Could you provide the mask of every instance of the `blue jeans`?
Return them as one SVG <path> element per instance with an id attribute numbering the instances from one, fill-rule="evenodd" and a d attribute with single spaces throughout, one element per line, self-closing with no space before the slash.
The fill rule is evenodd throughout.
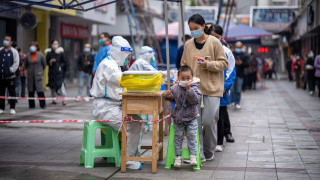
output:
<path id="1" fill-rule="evenodd" d="M 21 76 L 15 78 L 15 87 L 16 97 L 20 97 L 21 84 L 21 80 L 20 77 Z"/>
<path id="2" fill-rule="evenodd" d="M 243 82 L 243 78 L 241 77 L 236 77 L 235 81 L 232 87 L 230 96 L 231 98 L 231 103 L 240 104 L 241 97 L 241 93 Z"/>
<path id="3" fill-rule="evenodd" d="M 86 73 L 82 71 L 81 71 L 79 75 L 79 83 L 78 96 L 82 96 L 82 91 L 84 84 L 85 80 L 86 81 L 87 91 L 87 95 L 89 98 L 90 94 L 91 83 L 92 75 L 90 73 Z"/>

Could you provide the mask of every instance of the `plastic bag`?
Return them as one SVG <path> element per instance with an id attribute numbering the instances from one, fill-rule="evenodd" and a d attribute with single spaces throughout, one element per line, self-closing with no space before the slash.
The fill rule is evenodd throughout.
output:
<path id="1" fill-rule="evenodd" d="M 163 82 L 162 75 L 163 74 L 123 74 L 121 78 L 120 79 L 120 86 L 124 88 L 124 92 L 131 92 L 150 93 L 156 93 L 160 90 L 162 82 Z"/>

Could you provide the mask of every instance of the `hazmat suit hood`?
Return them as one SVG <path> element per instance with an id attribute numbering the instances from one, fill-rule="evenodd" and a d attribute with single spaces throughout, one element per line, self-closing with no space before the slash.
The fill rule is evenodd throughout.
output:
<path id="1" fill-rule="evenodd" d="M 142 48 L 141 46 L 140 53 L 140 57 L 138 58 L 144 59 L 146 61 L 150 64 L 150 61 L 153 56 L 154 58 L 154 51 L 151 47 L 147 46 L 143 46 Z"/>
<path id="2" fill-rule="evenodd" d="M 132 49 L 130 45 L 126 39 L 125 39 L 121 36 L 114 36 L 112 40 L 112 46 L 108 52 L 108 54 L 111 58 L 117 62 L 118 66 L 123 66 L 126 58 L 132 51 Z"/>

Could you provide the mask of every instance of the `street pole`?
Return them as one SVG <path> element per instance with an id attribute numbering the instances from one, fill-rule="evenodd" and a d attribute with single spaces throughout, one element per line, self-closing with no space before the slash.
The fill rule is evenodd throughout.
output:
<path id="1" fill-rule="evenodd" d="M 227 19 L 229 6 L 230 2 L 230 0 L 228 0 L 226 8 L 225 16 L 223 24 L 223 30 L 225 30 L 225 24 Z"/>
<path id="2" fill-rule="evenodd" d="M 124 0 L 126 14 L 127 16 L 129 27 L 131 37 L 133 52 L 133 54 L 137 60 L 137 57 L 135 51 L 135 43 L 132 31 L 132 27 L 130 15 L 129 13 L 128 2 L 127 0 Z"/>
<path id="3" fill-rule="evenodd" d="M 182 29 L 182 34 L 183 44 L 185 44 L 185 26 L 184 28 L 185 23 L 183 22 L 185 22 L 184 17 L 184 4 L 183 0 L 181 0 L 180 3 L 180 7 L 181 17 L 180 15 L 181 19 L 182 27 L 181 25 Z"/>
<path id="4" fill-rule="evenodd" d="M 228 19 L 227 27 L 225 35 L 225 38 L 223 39 L 226 39 L 228 34 L 228 30 L 229 26 L 232 13 L 234 2 L 234 0 L 232 0 L 231 7 L 230 6 L 230 11 Z"/>
<path id="5" fill-rule="evenodd" d="M 168 28 L 168 5 L 167 0 L 164 0 L 164 4 L 165 16 L 165 24 L 166 40 L 166 53 L 167 69 L 167 90 L 171 89 L 170 88 L 170 62 L 169 49 L 169 45 Z"/>

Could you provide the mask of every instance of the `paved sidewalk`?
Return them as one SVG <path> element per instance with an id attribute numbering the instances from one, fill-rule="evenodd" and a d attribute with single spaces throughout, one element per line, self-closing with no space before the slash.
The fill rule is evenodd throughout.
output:
<path id="1" fill-rule="evenodd" d="M 160 161 L 157 174 L 151 174 L 151 163 L 143 163 L 143 170 L 128 170 L 127 173 L 122 173 L 111 164 L 106 164 L 104 159 L 96 159 L 95 168 L 87 169 L 78 164 L 81 144 L 83 123 L 53 124 L 14 124 L 0 125 L 0 179 L 44 179 L 48 180 L 55 179 L 88 179 L 92 180 L 99 179 L 157 179 L 249 179 L 311 179 L 320 180 L 320 100 L 317 96 L 310 97 L 308 93 L 300 89 L 296 89 L 292 84 L 284 80 L 278 81 L 266 81 L 266 89 L 259 89 L 255 91 L 247 91 L 242 94 L 242 110 L 235 110 L 229 107 L 229 113 L 232 126 L 232 131 L 236 143 L 225 143 L 225 148 L 223 152 L 216 152 L 214 161 L 204 162 L 200 171 L 194 171 L 185 164 L 180 170 L 164 170 L 165 161 Z M 16 116 L 11 116 L 7 114 L 0 116 L 0 120 L 9 119 L 15 120 L 42 119 L 90 119 L 89 102 L 69 102 L 67 106 L 57 105 L 48 105 L 46 110 L 35 109 L 37 110 L 28 111 L 26 102 L 19 102 Z M 144 137 L 143 144 L 149 144 L 151 140 L 150 133 Z M 68 91 L 72 95 L 77 89 L 71 87 Z M 143 151 L 145 156 L 151 155 L 151 151 Z M 167 136 L 164 141 L 166 153 Z"/>

